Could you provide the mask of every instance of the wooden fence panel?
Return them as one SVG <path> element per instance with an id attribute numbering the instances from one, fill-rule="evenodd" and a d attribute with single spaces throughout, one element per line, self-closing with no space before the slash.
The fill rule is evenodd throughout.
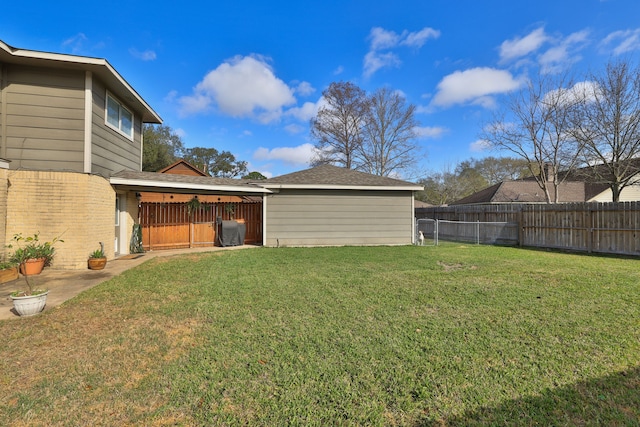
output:
<path id="1" fill-rule="evenodd" d="M 144 250 L 172 249 L 207 246 L 212 246 L 216 243 L 217 219 L 228 220 L 233 219 L 244 222 L 247 230 L 244 244 L 260 244 L 262 240 L 262 203 L 203 203 L 191 211 L 186 203 L 141 203 L 139 214 L 142 231 L 142 241 Z"/>
<path id="2" fill-rule="evenodd" d="M 640 202 L 620 202 L 616 203 L 531 204 L 459 206 L 446 207 L 416 208 L 416 218 L 440 219 L 453 221 L 510 222 L 518 222 L 520 230 L 519 245 L 524 246 L 627 255 L 640 256 Z"/>

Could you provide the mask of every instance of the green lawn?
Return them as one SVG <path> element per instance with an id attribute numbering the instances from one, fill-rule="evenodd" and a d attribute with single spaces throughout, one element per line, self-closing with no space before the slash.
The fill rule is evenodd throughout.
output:
<path id="1" fill-rule="evenodd" d="M 445 243 L 438 247 L 263 248 L 154 259 L 35 318 L 0 322 L 0 425 L 367 425 L 640 425 L 640 260 Z"/>

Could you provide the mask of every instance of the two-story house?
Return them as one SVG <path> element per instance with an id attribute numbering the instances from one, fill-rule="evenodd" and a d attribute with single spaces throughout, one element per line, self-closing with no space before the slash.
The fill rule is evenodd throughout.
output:
<path id="1" fill-rule="evenodd" d="M 1 253 L 17 232 L 28 236 L 39 231 L 42 240 L 63 238 L 54 261 L 54 268 L 85 269 L 88 255 L 103 243 L 108 259 L 128 253 L 133 227 L 139 220 L 141 194 L 149 193 L 180 194 L 214 196 L 217 201 L 233 195 L 262 201 L 262 216 L 256 240 L 268 246 L 290 245 L 297 246 L 360 244 L 410 244 L 414 238 L 413 195 L 423 187 L 407 182 L 329 166 L 323 166 L 259 182 L 255 181 L 145 172 L 141 171 L 144 123 L 162 123 L 161 118 L 107 60 L 102 59 L 14 48 L 0 41 L 0 219 Z"/>
<path id="2" fill-rule="evenodd" d="M 39 232 L 43 240 L 58 236 L 64 240 L 54 264 L 62 268 L 81 268 L 86 265 L 87 255 L 103 242 L 109 259 L 119 252 L 126 252 L 131 226 L 137 217 L 137 202 L 133 193 L 117 191 L 109 182 L 110 175 L 125 170 L 140 171 L 143 145 L 142 134 L 143 123 L 162 123 L 161 118 L 113 67 L 104 59 L 16 49 L 0 41 L 0 159 L 0 210 L 5 221 L 0 221 L 0 235 L 8 245 L 14 234 Z"/>

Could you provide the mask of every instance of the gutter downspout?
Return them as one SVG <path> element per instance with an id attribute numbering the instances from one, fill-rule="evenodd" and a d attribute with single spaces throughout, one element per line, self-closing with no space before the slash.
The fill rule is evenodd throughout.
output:
<path id="1" fill-rule="evenodd" d="M 85 84 L 84 115 L 84 147 L 83 170 L 86 173 L 92 173 L 92 108 L 93 104 L 92 95 L 93 92 L 92 87 L 92 74 L 90 71 L 86 71 L 85 76 Z"/>

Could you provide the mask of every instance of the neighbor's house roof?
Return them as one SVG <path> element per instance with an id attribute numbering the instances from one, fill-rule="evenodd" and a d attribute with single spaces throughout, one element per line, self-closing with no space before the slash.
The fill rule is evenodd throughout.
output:
<path id="1" fill-rule="evenodd" d="M 208 176 L 206 173 L 182 159 L 180 159 L 172 164 L 156 172 L 158 173 L 187 175 L 196 176 Z"/>
<path id="2" fill-rule="evenodd" d="M 449 204 L 452 205 L 483 204 L 499 203 L 546 203 L 546 198 L 544 192 L 540 187 L 536 181 L 528 180 L 519 180 L 517 181 L 505 181 L 494 185 Z M 589 184 L 584 182 L 572 181 L 559 184 L 559 202 L 563 203 L 578 202 L 585 202 L 606 189 L 606 185 L 600 184 Z M 555 197 L 555 190 L 551 184 L 549 190 L 552 202 Z"/>
<path id="3" fill-rule="evenodd" d="M 255 185 L 252 181 L 227 178 L 216 178 L 204 176 L 199 176 L 172 174 L 165 174 L 154 172 L 147 172 L 127 171 L 123 170 L 110 176 L 110 183 L 131 191 L 135 191 L 142 192 L 147 191 L 198 194 L 212 194 L 221 193 L 241 195 L 249 193 L 259 194 L 270 193 L 270 190 Z"/>
<path id="4" fill-rule="evenodd" d="M 90 71 L 104 82 L 111 92 L 137 112 L 142 113 L 142 122 L 161 124 L 162 119 L 113 67 L 106 59 L 45 52 L 22 49 L 12 47 L 0 40 L 0 63 L 6 63 L 73 70 Z"/>
<path id="5" fill-rule="evenodd" d="M 258 185 L 270 189 L 340 189 L 363 190 L 403 190 L 418 191 L 423 190 L 423 186 L 408 182 L 392 178 L 379 176 L 331 165 L 321 165 L 316 167 L 260 181 L 253 181 Z"/>

